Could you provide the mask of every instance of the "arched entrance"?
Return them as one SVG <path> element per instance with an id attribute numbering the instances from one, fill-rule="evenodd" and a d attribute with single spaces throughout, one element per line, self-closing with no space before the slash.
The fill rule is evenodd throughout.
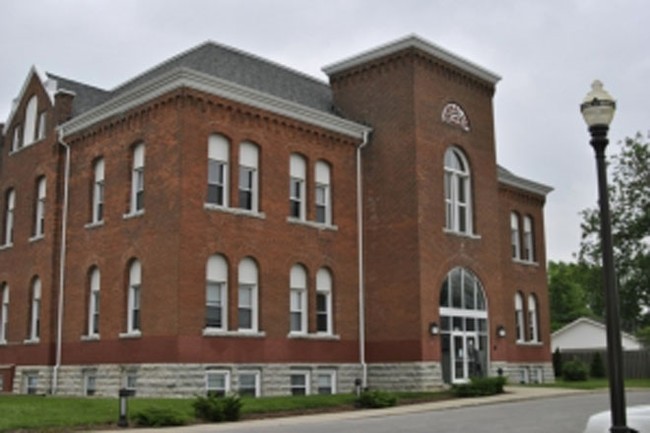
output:
<path id="1" fill-rule="evenodd" d="M 488 366 L 488 320 L 486 300 L 483 288 L 477 277 L 470 271 L 464 268 L 457 267 L 450 271 L 442 285 L 440 299 L 440 320 L 443 380 L 447 383 L 460 383 L 468 381 L 472 377 L 481 377 L 486 375 Z"/>

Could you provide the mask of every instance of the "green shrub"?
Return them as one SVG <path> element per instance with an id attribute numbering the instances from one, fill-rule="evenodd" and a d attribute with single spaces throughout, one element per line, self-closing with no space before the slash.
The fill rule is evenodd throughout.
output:
<path id="1" fill-rule="evenodd" d="M 505 377 L 499 376 L 498 377 L 494 377 L 472 378 L 469 383 L 453 385 L 452 388 L 452 392 L 458 397 L 469 397 L 486 396 L 500 394 L 504 392 L 504 387 L 507 381 Z"/>
<path id="2" fill-rule="evenodd" d="M 589 375 L 593 378 L 605 378 L 605 369 L 603 361 L 600 352 L 595 352 L 591 360 Z"/>
<path id="3" fill-rule="evenodd" d="M 154 407 L 149 407 L 135 413 L 132 417 L 133 422 L 138 426 L 143 427 L 153 427 L 174 426 L 178 426 L 186 424 L 188 420 L 181 414 L 173 410 Z"/>
<path id="4" fill-rule="evenodd" d="M 379 390 L 364 390 L 361 394 L 356 400 L 357 406 L 363 408 L 383 408 L 388 407 L 395 406 L 397 402 L 397 397 L 395 394 Z"/>
<path id="5" fill-rule="evenodd" d="M 563 364 L 562 371 L 562 376 L 565 381 L 586 381 L 588 377 L 587 365 L 583 362 L 578 359 L 574 359 Z"/>
<path id="6" fill-rule="evenodd" d="M 212 422 L 233 421 L 240 420 L 242 403 L 238 396 L 219 397 L 214 395 L 209 395 L 206 397 L 198 396 L 192 404 L 196 417 L 204 421 Z"/>

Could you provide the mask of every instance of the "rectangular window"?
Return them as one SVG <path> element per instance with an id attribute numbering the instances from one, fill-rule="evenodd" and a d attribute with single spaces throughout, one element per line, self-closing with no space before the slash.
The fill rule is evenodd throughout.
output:
<path id="1" fill-rule="evenodd" d="M 294 178 L 290 178 L 290 216 L 294 218 L 300 219 L 304 219 L 303 208 L 303 195 L 304 183 L 302 179 Z"/>
<path id="2" fill-rule="evenodd" d="M 140 310 L 140 294 L 141 290 L 140 285 L 132 285 L 130 291 L 130 311 L 129 332 L 139 331 L 141 323 Z"/>
<path id="3" fill-rule="evenodd" d="M 36 279 L 32 286 L 31 314 L 31 320 L 29 334 L 29 340 L 34 341 L 38 341 L 40 337 L 40 320 L 41 298 L 41 285 L 40 280 Z"/>
<path id="4" fill-rule="evenodd" d="M 324 395 L 335 394 L 336 392 L 336 371 L 321 371 L 317 373 L 318 390 L 318 394 Z"/>
<path id="5" fill-rule="evenodd" d="M 207 203 L 223 206 L 226 206 L 225 197 L 226 164 L 225 162 L 212 159 L 208 159 L 208 192 Z"/>
<path id="6" fill-rule="evenodd" d="M 38 391 L 38 374 L 36 373 L 27 373 L 25 376 L 25 392 L 26 394 L 30 394 L 32 395 L 37 393 Z"/>
<path id="7" fill-rule="evenodd" d="M 317 185 L 315 190 L 316 202 L 316 221 L 320 223 L 329 223 L 328 212 L 328 203 L 329 189 L 328 185 Z"/>
<path id="8" fill-rule="evenodd" d="M 93 205 L 92 214 L 92 222 L 95 223 L 103 221 L 104 197 L 104 184 L 105 178 L 104 171 L 105 171 L 103 159 L 99 159 L 94 166 L 94 176 L 92 196 Z"/>
<path id="9" fill-rule="evenodd" d="M 128 390 L 134 392 L 136 391 L 137 387 L 137 372 L 135 371 L 127 371 L 127 372 L 124 378 L 124 387 Z"/>
<path id="10" fill-rule="evenodd" d="M 6 283 L 0 286 L 0 344 L 6 344 L 7 328 L 8 324 L 9 302 L 9 287 Z M 0 390 L 2 390 L 1 386 Z"/>
<path id="11" fill-rule="evenodd" d="M 317 328 L 317 332 L 324 333 L 330 333 L 329 324 L 329 316 L 328 293 L 317 292 L 316 297 L 316 312 Z"/>
<path id="12" fill-rule="evenodd" d="M 254 210 L 254 182 L 256 173 L 254 168 L 240 166 L 239 179 L 239 207 L 246 210 Z"/>
<path id="13" fill-rule="evenodd" d="M 8 192 L 6 196 L 5 213 L 5 220 L 4 245 L 12 245 L 13 241 L 14 218 L 15 198 L 15 192 L 13 189 Z"/>
<path id="14" fill-rule="evenodd" d="M 14 133 L 12 145 L 12 151 L 16 151 L 22 148 L 23 142 L 23 136 L 22 125 L 17 125 L 14 129 Z"/>
<path id="15" fill-rule="evenodd" d="M 306 333 L 306 296 L 305 290 L 299 289 L 291 289 L 290 296 L 290 331 L 293 333 Z"/>
<path id="16" fill-rule="evenodd" d="M 138 144 L 133 150 L 133 163 L 131 185 L 132 190 L 131 201 L 131 213 L 137 213 L 144 210 L 144 189 L 145 151 L 144 144 Z"/>
<path id="17" fill-rule="evenodd" d="M 254 330 L 253 316 L 254 312 L 254 286 L 244 284 L 240 284 L 239 288 L 238 305 L 238 325 L 240 330 Z"/>
<path id="18" fill-rule="evenodd" d="M 206 302 L 206 309 L 205 326 L 209 328 L 217 328 L 222 329 L 224 328 L 223 317 L 223 293 L 225 289 L 225 285 L 223 282 L 219 282 L 207 281 Z"/>
<path id="19" fill-rule="evenodd" d="M 316 222 L 324 224 L 331 224 L 331 191 L 330 187 L 331 183 L 331 167 L 326 161 L 317 161 L 315 168 L 315 194 Z"/>
<path id="20" fill-rule="evenodd" d="M 45 214 L 46 187 L 45 178 L 40 178 L 37 185 L 37 198 L 36 205 L 35 214 L 34 237 L 43 236 L 44 232 Z"/>
<path id="21" fill-rule="evenodd" d="M 527 261 L 532 262 L 535 260 L 534 253 L 533 228 L 532 219 L 527 216 L 524 219 L 523 249 L 523 259 Z"/>
<path id="22" fill-rule="evenodd" d="M 89 335 L 99 335 L 99 302 L 100 304 L 99 295 L 99 291 L 94 289 L 91 293 L 90 316 Z"/>
<path id="23" fill-rule="evenodd" d="M 227 395 L 230 390 L 230 371 L 215 371 L 206 371 L 206 394 L 214 396 L 223 397 Z"/>
<path id="24" fill-rule="evenodd" d="M 46 130 L 46 112 L 41 112 L 38 117 L 38 119 L 37 140 L 39 140 L 45 138 Z"/>
<path id="25" fill-rule="evenodd" d="M 300 395 L 310 395 L 309 379 L 310 375 L 309 372 L 297 372 L 290 375 L 290 386 L 291 394 L 295 396 Z"/>
<path id="26" fill-rule="evenodd" d="M 237 394 L 241 397 L 258 397 L 260 394 L 260 371 L 241 371 L 238 377 L 239 381 Z"/>
<path id="27" fill-rule="evenodd" d="M 89 371 L 84 374 L 84 394 L 87 396 L 94 396 L 96 393 L 96 380 L 97 376 L 95 371 Z"/>

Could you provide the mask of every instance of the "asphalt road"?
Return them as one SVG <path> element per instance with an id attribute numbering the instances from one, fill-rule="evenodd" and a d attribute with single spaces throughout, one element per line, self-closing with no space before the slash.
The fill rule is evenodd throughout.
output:
<path id="1" fill-rule="evenodd" d="M 277 423 L 258 425 L 254 423 L 242 423 L 214 426 L 214 432 L 263 433 L 392 433 L 400 432 L 411 433 L 439 432 L 444 433 L 502 433 L 506 432 L 527 433 L 582 433 L 589 415 L 609 408 L 608 394 L 603 392 L 574 395 L 503 403 L 397 415 L 372 415 L 357 419 L 327 420 L 316 420 L 305 417 L 303 421 L 298 418 L 288 420 L 277 420 Z M 650 391 L 627 391 L 627 405 L 650 404 Z"/>

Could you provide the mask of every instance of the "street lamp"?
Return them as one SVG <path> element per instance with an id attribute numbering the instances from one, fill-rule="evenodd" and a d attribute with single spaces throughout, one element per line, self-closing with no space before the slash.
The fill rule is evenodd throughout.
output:
<path id="1" fill-rule="evenodd" d="M 618 292 L 614 267 L 611 227 L 606 169 L 605 150 L 608 144 L 607 133 L 616 108 L 616 102 L 603 88 L 603 83 L 597 80 L 592 83 L 592 89 L 586 96 L 581 104 L 580 109 L 591 134 L 590 144 L 594 149 L 596 157 L 600 213 L 604 292 L 605 291 L 607 346 L 611 417 L 612 425 L 609 432 L 620 433 L 631 433 L 636 431 L 627 427 L 625 395 L 622 362 L 622 354 Z"/>

